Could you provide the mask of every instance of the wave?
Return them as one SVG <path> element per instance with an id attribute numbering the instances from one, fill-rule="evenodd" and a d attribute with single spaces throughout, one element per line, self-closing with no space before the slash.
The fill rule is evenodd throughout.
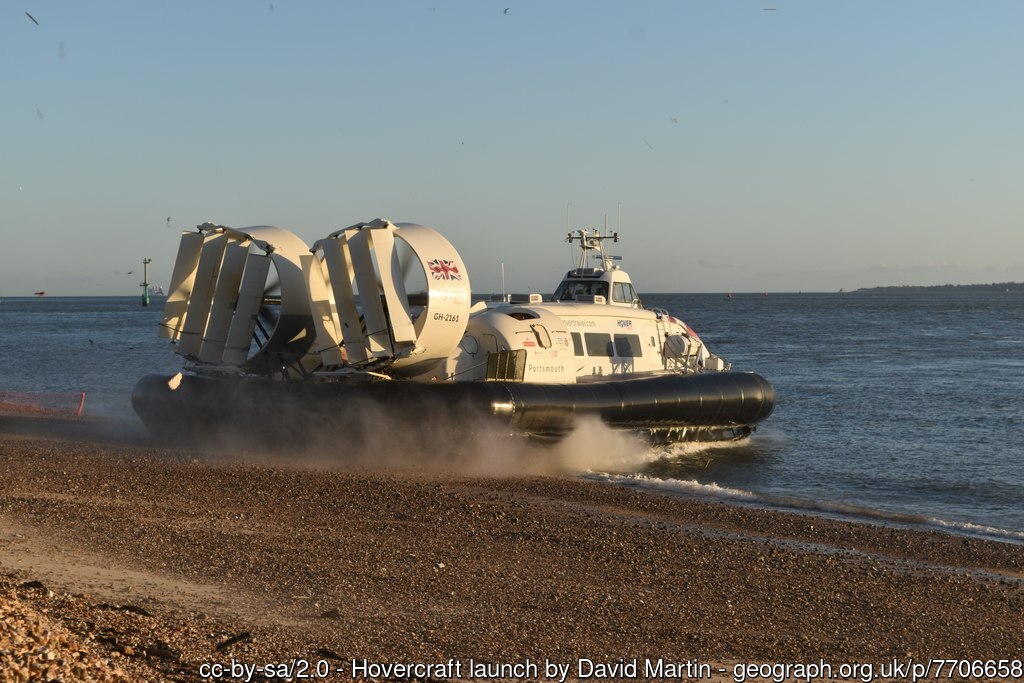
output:
<path id="1" fill-rule="evenodd" d="M 641 490 L 652 491 L 685 497 L 708 498 L 768 509 L 820 516 L 843 521 L 868 522 L 914 529 L 934 529 L 953 534 L 997 541 L 1024 544 L 1024 531 L 1009 530 L 975 523 L 947 520 L 923 514 L 882 510 L 836 501 L 818 501 L 794 497 L 761 493 L 717 484 L 681 479 L 664 479 L 636 473 L 628 474 L 589 471 L 579 473 L 580 478 Z"/>
<path id="2" fill-rule="evenodd" d="M 995 527 L 973 523 L 944 520 L 938 518 L 928 517 L 928 524 L 955 533 L 989 539 L 1014 542 L 1024 544 L 1024 531 L 1007 530 Z"/>
<path id="3" fill-rule="evenodd" d="M 657 490 L 662 492 L 677 493 L 737 500 L 759 500 L 760 496 L 756 493 L 735 488 L 720 486 L 715 483 L 703 484 L 695 480 L 663 479 L 640 474 L 618 474 L 603 472 L 584 472 L 578 475 L 585 479 L 627 487 L 648 490 Z"/>

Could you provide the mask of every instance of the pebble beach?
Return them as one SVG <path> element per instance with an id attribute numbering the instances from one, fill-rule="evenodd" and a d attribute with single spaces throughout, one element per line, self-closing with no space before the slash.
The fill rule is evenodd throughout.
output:
<path id="1" fill-rule="evenodd" d="M 474 476 L 391 467 L 329 466 L 162 447 L 140 438 L 98 439 L 31 421 L 0 422 L 0 680 L 203 681 L 211 663 L 308 662 L 331 670 L 325 681 L 362 678 L 351 662 L 405 663 L 553 661 L 576 667 L 580 659 L 607 663 L 654 660 L 714 663 L 715 676 L 672 680 L 733 680 L 732 665 L 748 662 L 879 662 L 927 658 L 1013 660 L 1024 655 L 1024 546 L 936 532 L 851 522 L 633 491 L 565 476 Z"/>

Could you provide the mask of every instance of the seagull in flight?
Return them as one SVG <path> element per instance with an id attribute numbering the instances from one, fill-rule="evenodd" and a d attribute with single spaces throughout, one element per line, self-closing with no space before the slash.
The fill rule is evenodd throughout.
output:
<path id="1" fill-rule="evenodd" d="M 32 22 L 38 26 L 40 25 L 39 23 L 30 13 L 26 11 L 25 14 Z"/>
<path id="2" fill-rule="evenodd" d="M 503 14 L 507 15 L 509 12 L 510 8 L 506 7 L 503 11 Z"/>

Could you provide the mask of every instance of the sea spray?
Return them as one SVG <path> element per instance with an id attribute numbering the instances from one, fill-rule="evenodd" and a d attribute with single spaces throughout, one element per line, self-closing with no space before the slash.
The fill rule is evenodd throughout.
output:
<path id="1" fill-rule="evenodd" d="M 612 429 L 595 416 L 588 416 L 579 419 L 574 429 L 552 449 L 550 462 L 554 468 L 573 473 L 595 471 L 627 473 L 638 471 L 648 462 L 659 457 L 640 437 L 633 433 Z"/>

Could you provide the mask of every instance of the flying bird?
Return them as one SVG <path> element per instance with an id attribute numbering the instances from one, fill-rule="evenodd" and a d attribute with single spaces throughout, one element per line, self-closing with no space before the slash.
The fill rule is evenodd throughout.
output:
<path id="1" fill-rule="evenodd" d="M 653 148 L 649 142 L 644 138 L 642 138 L 643 142 L 653 151 Z"/>
<path id="2" fill-rule="evenodd" d="M 503 10 L 503 14 L 507 15 L 510 9 L 508 7 Z"/>
<path id="3" fill-rule="evenodd" d="M 28 12 L 26 10 L 25 14 L 32 22 L 38 26 L 39 26 L 39 22 Z"/>
<path id="4" fill-rule="evenodd" d="M 171 218 L 169 215 L 166 220 L 167 227 L 168 226 L 170 226 Z"/>

